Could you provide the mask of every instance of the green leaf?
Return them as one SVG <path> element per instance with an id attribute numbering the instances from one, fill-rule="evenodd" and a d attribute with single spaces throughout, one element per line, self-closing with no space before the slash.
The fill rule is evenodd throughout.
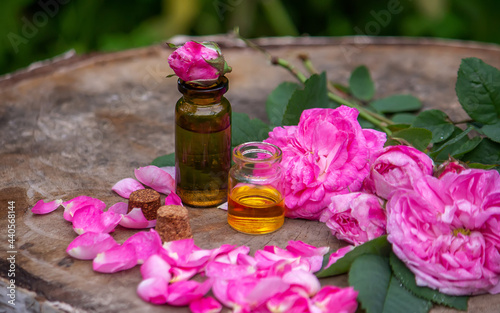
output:
<path id="1" fill-rule="evenodd" d="M 411 95 L 394 95 L 385 98 L 376 100 L 370 103 L 370 106 L 379 112 L 386 113 L 395 113 L 412 111 L 416 111 L 420 109 L 422 105 L 419 99 Z"/>
<path id="2" fill-rule="evenodd" d="M 391 245 L 388 243 L 386 234 L 374 239 L 356 247 L 351 251 L 345 254 L 344 257 L 338 260 L 333 264 L 331 266 L 316 273 L 316 277 L 327 277 L 347 273 L 355 259 L 362 255 L 369 254 L 374 254 L 384 256 L 388 256 L 391 250 Z M 323 264 L 326 265 L 332 252 L 324 256 Z"/>
<path id="3" fill-rule="evenodd" d="M 392 275 L 388 258 L 377 255 L 368 254 L 359 257 L 354 261 L 349 272 L 348 282 L 354 289 L 358 291 L 358 299 L 367 313 L 386 313 L 401 312 L 426 313 L 431 307 L 430 301 L 418 298 L 405 289 L 396 278 Z"/>
<path id="4" fill-rule="evenodd" d="M 412 124 L 416 118 L 417 117 L 413 114 L 405 113 L 396 113 L 398 114 L 394 114 L 391 119 L 394 123 L 399 124 Z"/>
<path id="5" fill-rule="evenodd" d="M 448 116 L 443 112 L 439 110 L 427 110 L 420 113 L 412 124 L 413 127 L 417 127 L 426 129 L 432 132 L 432 138 L 431 143 L 437 143 L 445 140 L 449 138 L 452 134 L 455 128 L 455 127 L 449 120 Z"/>
<path id="6" fill-rule="evenodd" d="M 492 124 L 500 121 L 500 71 L 494 67 L 489 65 L 477 58 L 466 58 L 462 60 L 458 73 L 456 85 L 456 92 L 459 101 L 463 108 L 468 114 L 473 119 L 484 124 Z"/>
<path id="7" fill-rule="evenodd" d="M 290 82 L 283 82 L 270 93 L 267 99 L 266 104 L 266 109 L 269 120 L 272 126 L 281 126 L 283 121 L 283 117 L 285 113 L 288 103 L 294 92 L 300 87 L 298 84 Z"/>
<path id="8" fill-rule="evenodd" d="M 351 74 L 349 81 L 349 88 L 352 94 L 357 98 L 366 101 L 372 99 L 375 93 L 375 88 L 374 83 L 371 77 L 368 68 L 363 65 L 356 68 Z"/>
<path id="9" fill-rule="evenodd" d="M 430 288 L 417 286 L 415 280 L 415 276 L 399 258 L 393 253 L 390 254 L 390 264 L 394 275 L 404 286 L 407 289 L 415 295 L 419 297 L 433 302 L 442 305 L 461 310 L 467 310 L 467 305 L 468 297 L 459 297 L 446 295 Z"/>
<path id="10" fill-rule="evenodd" d="M 294 92 L 289 101 L 282 119 L 282 125 L 297 125 L 301 115 L 304 110 L 314 108 L 329 108 L 329 102 L 327 94 L 326 75 L 323 71 L 322 75 L 314 74 L 305 82 L 303 90 L 298 89 Z"/>
<path id="11" fill-rule="evenodd" d="M 410 128 L 412 126 L 408 124 L 392 124 L 387 126 L 392 132 L 396 132 L 401 130 Z"/>
<path id="12" fill-rule="evenodd" d="M 451 156 L 457 159 L 461 159 L 462 156 L 472 150 L 483 140 L 479 137 L 473 137 L 471 140 L 467 135 L 474 127 L 469 127 L 463 131 L 456 126 L 454 132 L 449 140 L 441 144 L 436 146 L 430 154 L 433 159 L 437 161 L 442 161 L 446 160 Z"/>
<path id="13" fill-rule="evenodd" d="M 432 132 L 426 129 L 420 128 L 414 128 L 413 127 L 405 129 L 395 132 L 391 135 L 392 139 L 402 139 L 410 144 L 415 148 L 421 151 L 425 151 L 430 143 L 432 138 Z"/>
<path id="14" fill-rule="evenodd" d="M 500 143 L 500 121 L 495 124 L 489 125 L 485 125 L 480 129 L 482 133 L 492 140 L 498 143 Z"/>
<path id="15" fill-rule="evenodd" d="M 170 166 L 175 166 L 175 153 L 172 153 L 165 155 L 155 158 L 151 163 L 151 165 L 154 165 L 159 167 Z"/>
<path id="16" fill-rule="evenodd" d="M 493 141 L 487 138 L 484 138 L 475 149 L 464 155 L 462 159 L 463 161 L 480 163 L 493 165 L 500 166 L 500 144 Z"/>
<path id="17" fill-rule="evenodd" d="M 261 120 L 256 118 L 251 120 L 248 115 L 244 113 L 240 113 L 232 112 L 232 130 L 231 145 L 236 146 L 240 144 L 245 142 L 256 141 L 261 141 L 268 138 L 268 134 L 270 130 L 269 126 Z"/>

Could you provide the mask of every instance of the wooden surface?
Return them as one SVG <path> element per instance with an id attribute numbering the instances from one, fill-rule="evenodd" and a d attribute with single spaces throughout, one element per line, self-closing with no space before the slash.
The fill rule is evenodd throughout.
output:
<path id="1" fill-rule="evenodd" d="M 40 199 L 52 200 L 59 198 L 67 200 L 79 195 L 93 196 L 103 200 L 109 206 L 122 199 L 110 190 L 112 185 L 120 179 L 133 176 L 134 168 L 147 165 L 156 157 L 173 151 L 173 121 L 174 105 L 179 96 L 174 78 L 164 78 L 171 72 L 166 61 L 170 51 L 160 45 L 114 53 L 72 57 L 62 60 L 35 65 L 30 69 L 0 78 L 0 187 L 1 211 L 0 228 L 3 235 L 7 229 L 7 201 L 16 201 L 16 258 L 17 312 L 188 312 L 188 308 L 178 308 L 150 305 L 139 299 L 135 289 L 140 280 L 139 267 L 111 275 L 92 272 L 92 262 L 72 259 L 64 251 L 76 235 L 69 224 L 62 218 L 62 208 L 46 216 L 35 216 L 28 210 Z M 459 107 L 454 91 L 456 74 L 461 58 L 475 56 L 496 67 L 500 67 L 500 47 L 491 45 L 451 41 L 397 38 L 366 38 L 277 38 L 259 40 L 274 55 L 284 57 L 298 64 L 296 57 L 298 53 L 308 53 L 319 70 L 326 70 L 331 80 L 346 84 L 351 70 L 362 63 L 368 66 L 376 83 L 378 98 L 397 93 L 410 93 L 420 98 L 426 108 L 441 108 L 456 120 L 466 117 Z M 224 211 L 217 209 L 189 209 L 189 215 L 196 245 L 209 250 L 224 243 L 250 246 L 252 252 L 267 245 L 285 246 L 288 240 L 300 240 L 316 246 L 329 246 L 334 250 L 345 244 L 335 239 L 324 224 L 318 222 L 287 219 L 283 228 L 271 235 L 251 236 L 237 233 L 227 225 Z M 220 38 L 227 61 L 233 68 L 233 73 L 229 74 L 230 86 L 227 96 L 236 112 L 244 112 L 265 119 L 265 98 L 281 81 L 294 79 L 284 70 L 270 65 L 264 56 L 227 37 Z M 469 312 L 500 312 L 500 296 L 485 295 L 470 298 Z M 0 312 L 11 312 L 11 308 L 5 306 L 6 279 L 1 278 Z M 118 228 L 113 235 L 120 243 L 135 231 Z M 321 281 L 346 286 L 346 276 Z M 0 261 L 2 278 L 6 276 L 8 264 L 5 255 Z M 5 235 L 0 246 L 3 256 L 9 251 Z M 432 312 L 456 312 L 450 309 L 435 307 Z M 172 40 L 182 42 L 186 38 L 178 37 Z"/>

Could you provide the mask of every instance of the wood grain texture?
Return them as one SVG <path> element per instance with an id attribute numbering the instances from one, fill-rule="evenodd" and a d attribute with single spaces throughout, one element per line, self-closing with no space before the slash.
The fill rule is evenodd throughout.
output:
<path id="1" fill-rule="evenodd" d="M 77 312 L 188 312 L 189 309 L 149 305 L 138 298 L 135 289 L 140 280 L 139 267 L 112 275 L 93 272 L 91 262 L 72 259 L 65 252 L 67 246 L 76 236 L 69 223 L 63 219 L 61 208 L 46 216 L 35 216 L 28 210 L 40 199 L 52 200 L 60 198 L 68 200 L 81 194 L 99 198 L 109 206 L 123 200 L 110 189 L 120 179 L 133 176 L 134 168 L 147 165 L 156 157 L 174 151 L 174 105 L 179 96 L 175 78 L 164 78 L 171 72 L 166 61 L 170 51 L 160 45 L 114 53 L 71 57 L 42 64 L 34 68 L 0 78 L 0 199 L 3 213 L 9 201 L 16 201 L 17 283 L 26 290 L 24 300 L 36 312 L 49 305 L 54 312 L 72 311 Z M 498 46 L 452 41 L 400 38 L 275 38 L 258 40 L 271 54 L 289 59 L 300 67 L 297 54 L 308 53 L 318 69 L 326 71 L 331 80 L 346 83 L 352 69 L 361 64 L 367 65 L 375 81 L 377 98 L 397 93 L 409 93 L 420 98 L 426 108 L 440 108 L 456 120 L 465 118 L 454 92 L 456 74 L 461 58 L 475 56 L 500 69 L 500 50 Z M 287 240 L 300 240 L 316 246 L 329 246 L 334 250 L 346 244 L 335 239 L 324 224 L 313 221 L 287 219 L 281 229 L 269 235 L 253 236 L 237 233 L 226 224 L 226 212 L 218 209 L 189 209 L 190 222 L 196 244 L 205 249 L 215 248 L 224 243 L 249 246 L 253 252 L 267 245 L 286 246 Z M 270 91 L 284 80 L 295 80 L 283 69 L 271 66 L 263 55 L 242 46 L 241 42 L 227 37 L 216 37 L 223 45 L 223 51 L 234 72 L 228 74 L 230 84 L 227 96 L 235 111 L 266 119 L 265 100 Z M 471 298 L 468 312 L 500 312 L 500 296 L 483 295 Z M 119 243 L 137 231 L 119 228 L 112 235 Z M 325 284 L 332 283 L 347 286 L 346 276 L 321 280 Z M 2 277 L 6 274 L 7 262 L 4 257 L 0 261 Z M 450 309 L 435 307 L 432 313 L 457 312 Z M 0 220 L 2 232 L 8 228 L 5 213 Z M 1 251 L 7 251 L 7 243 L 4 239 L 0 244 Z M 170 41 L 185 41 L 186 37 L 177 37 Z"/>

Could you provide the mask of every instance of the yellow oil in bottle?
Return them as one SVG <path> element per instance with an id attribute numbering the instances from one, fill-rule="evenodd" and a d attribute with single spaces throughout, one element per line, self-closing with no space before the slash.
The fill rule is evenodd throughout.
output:
<path id="1" fill-rule="evenodd" d="M 231 227 L 238 231 L 249 234 L 263 234 L 272 232 L 280 228 L 284 223 L 285 209 L 284 200 L 280 192 L 269 186 L 247 185 L 233 188 L 230 192 L 228 199 L 228 222 Z"/>

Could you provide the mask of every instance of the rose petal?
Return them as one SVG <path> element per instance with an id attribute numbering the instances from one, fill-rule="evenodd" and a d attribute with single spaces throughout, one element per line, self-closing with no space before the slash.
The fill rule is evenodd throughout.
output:
<path id="1" fill-rule="evenodd" d="M 209 279 L 201 283 L 194 281 L 182 281 L 173 283 L 169 287 L 169 293 L 167 299 L 167 303 L 174 306 L 184 306 L 195 300 L 203 297 L 210 289 L 212 285 L 212 280 Z"/>
<path id="2" fill-rule="evenodd" d="M 186 281 L 188 280 L 201 271 L 202 267 L 187 268 L 173 267 L 172 267 L 170 271 L 171 275 L 172 273 L 172 277 L 170 280 L 171 283 L 182 281 Z"/>
<path id="3" fill-rule="evenodd" d="M 194 300 L 189 304 L 189 307 L 192 313 L 217 313 L 221 312 L 222 308 L 222 305 L 216 300 L 212 297 L 208 296 L 210 297 L 205 297 Z"/>
<path id="4" fill-rule="evenodd" d="M 354 249 L 354 245 L 350 245 L 343 247 L 334 252 L 330 255 L 328 263 L 325 268 L 327 268 L 334 264 L 336 261 L 344 257 L 345 255 L 346 254 Z"/>
<path id="5" fill-rule="evenodd" d="M 170 176 L 175 178 L 175 166 L 167 166 L 163 167 L 160 167 L 160 169 L 161 169 L 170 175 Z"/>
<path id="6" fill-rule="evenodd" d="M 256 272 L 256 267 L 249 265 L 243 265 L 229 264 L 217 262 L 214 261 L 207 264 L 205 271 L 205 275 L 208 277 L 218 278 L 222 279 L 231 280 L 236 279 L 247 276 L 252 275 Z"/>
<path id="7" fill-rule="evenodd" d="M 100 211 L 104 211 L 107 205 L 102 201 L 98 199 L 86 196 L 79 196 L 68 201 L 61 203 L 65 209 L 63 215 L 64 219 L 70 222 L 72 222 L 75 212 L 84 207 L 89 206 L 93 206 Z"/>
<path id="8" fill-rule="evenodd" d="M 148 232 L 139 232 L 133 235 L 127 239 L 124 243 L 124 245 L 131 245 L 135 248 L 138 264 L 142 264 L 151 256 L 158 253 L 162 246 L 162 241 L 160 237 L 157 232 L 153 228 Z"/>
<path id="9" fill-rule="evenodd" d="M 168 292 L 168 282 L 164 278 L 160 277 L 152 277 L 141 281 L 137 288 L 137 292 L 140 298 L 147 302 L 155 304 L 164 304 L 167 302 Z"/>
<path id="10" fill-rule="evenodd" d="M 330 247 L 320 247 L 318 248 L 314 246 L 305 243 L 301 241 L 289 241 L 288 245 L 286 248 L 286 250 L 293 253 L 298 256 L 301 256 L 309 262 L 311 266 L 311 271 L 314 272 L 319 271 L 321 268 L 323 260 L 323 256 L 329 251 Z"/>
<path id="11" fill-rule="evenodd" d="M 132 245 L 120 245 L 122 246 L 117 246 L 100 253 L 94 258 L 93 263 L 93 270 L 98 272 L 107 273 L 113 273 L 124 270 L 129 269 L 137 265 L 137 258 L 136 254 L 135 249 Z"/>
<path id="12" fill-rule="evenodd" d="M 312 301 L 318 310 L 315 312 L 323 312 L 325 313 L 336 312 L 355 313 L 358 305 L 356 300 L 358 293 L 353 287 L 341 288 L 334 286 L 324 286 L 312 299 Z"/>
<path id="13" fill-rule="evenodd" d="M 255 305 L 253 306 L 258 306 L 264 303 L 270 298 L 287 290 L 290 286 L 288 283 L 284 282 L 281 278 L 277 277 L 266 277 L 259 280 L 253 289 L 247 294 L 246 298 L 246 302 Z"/>
<path id="14" fill-rule="evenodd" d="M 61 205 L 63 201 L 59 199 L 45 203 L 44 200 L 39 200 L 31 210 L 33 214 L 47 214 L 55 210 Z"/>
<path id="15" fill-rule="evenodd" d="M 148 228 L 155 227 L 156 223 L 156 220 L 147 220 L 144 216 L 141 209 L 139 208 L 134 208 L 127 214 L 123 216 L 119 224 L 119 225 L 127 228 L 136 229 Z"/>
<path id="16" fill-rule="evenodd" d="M 140 270 L 142 275 L 143 279 L 146 279 L 154 277 L 162 277 L 165 281 L 169 282 L 172 276 L 170 273 L 171 266 L 158 254 L 154 254 L 149 257 L 142 265 Z"/>
<path id="17" fill-rule="evenodd" d="M 87 260 L 94 259 L 98 253 L 105 251 L 113 247 L 118 246 L 118 243 L 107 233 L 86 232 L 80 235 L 73 240 L 69 245 L 66 251 L 69 255 L 75 258 L 83 260 Z"/>
<path id="18" fill-rule="evenodd" d="M 168 173 L 156 166 L 151 165 L 149 166 L 139 168 L 134 171 L 136 178 L 142 183 L 150 187 L 159 192 L 164 194 L 168 194 L 172 191 L 175 191 L 175 180 Z"/>
<path id="19" fill-rule="evenodd" d="M 176 194 L 172 191 L 165 199 L 165 205 L 183 205 L 182 202 L 181 198 Z"/>
<path id="20" fill-rule="evenodd" d="M 118 214 L 125 215 L 127 214 L 128 208 L 128 203 L 122 202 L 118 202 L 111 206 L 108 210 Z"/>
<path id="21" fill-rule="evenodd" d="M 122 218 L 122 216 L 111 211 L 103 212 L 98 209 L 92 205 L 88 205 L 81 208 L 76 211 L 73 217 L 73 228 L 76 233 L 80 235 L 86 232 L 90 231 L 95 232 L 108 233 L 114 230 L 114 229 L 119 223 Z"/>
<path id="22" fill-rule="evenodd" d="M 138 190 L 143 189 L 144 189 L 144 187 L 141 183 L 136 180 L 132 178 L 126 178 L 117 182 L 112 188 L 113 192 L 114 191 L 122 197 L 127 199 L 129 198 L 131 193 Z"/>
<path id="23" fill-rule="evenodd" d="M 283 275 L 283 281 L 293 286 L 297 286 L 301 288 L 306 291 L 309 296 L 313 296 L 321 289 L 321 285 L 317 277 L 312 273 L 301 270 L 294 270 L 287 273 Z"/>

